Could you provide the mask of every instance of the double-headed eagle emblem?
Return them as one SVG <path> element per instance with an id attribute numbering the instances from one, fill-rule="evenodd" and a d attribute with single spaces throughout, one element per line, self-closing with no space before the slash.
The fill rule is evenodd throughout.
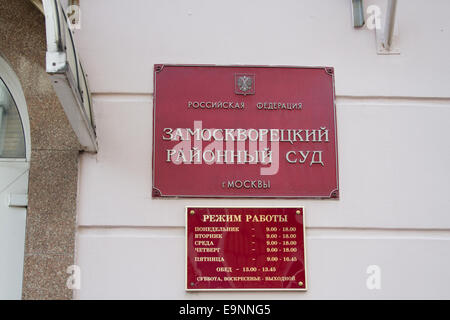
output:
<path id="1" fill-rule="evenodd" d="M 251 95 L 255 94 L 255 76 L 254 74 L 250 74 L 236 73 L 235 76 L 235 93 L 241 95 Z"/>
<path id="2" fill-rule="evenodd" d="M 242 76 L 238 78 L 238 86 L 241 91 L 246 92 L 252 88 L 252 84 L 253 84 L 252 78 L 251 78 L 247 76 Z"/>

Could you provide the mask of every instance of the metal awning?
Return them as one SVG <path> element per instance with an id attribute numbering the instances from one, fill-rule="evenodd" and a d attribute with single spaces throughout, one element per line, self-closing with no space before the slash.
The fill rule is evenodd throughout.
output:
<path id="1" fill-rule="evenodd" d="M 47 45 L 46 62 L 46 71 L 50 75 L 55 90 L 60 100 L 69 121 L 84 151 L 97 152 L 97 147 L 95 124 L 92 109 L 92 102 L 86 75 L 77 53 L 71 28 L 60 0 L 42 0 L 45 17 Z"/>

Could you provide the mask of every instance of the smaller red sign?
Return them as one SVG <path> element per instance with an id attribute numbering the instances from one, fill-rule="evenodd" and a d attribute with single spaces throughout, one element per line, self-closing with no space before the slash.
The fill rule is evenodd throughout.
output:
<path id="1" fill-rule="evenodd" d="M 306 290 L 306 269 L 304 219 L 304 207 L 228 207 L 224 208 L 206 207 L 186 207 L 186 290 Z"/>

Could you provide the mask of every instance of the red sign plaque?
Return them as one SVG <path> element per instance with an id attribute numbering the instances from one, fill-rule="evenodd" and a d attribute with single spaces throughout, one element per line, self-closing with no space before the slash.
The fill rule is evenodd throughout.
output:
<path id="1" fill-rule="evenodd" d="M 289 198 L 339 198 L 336 124 L 333 67 L 269 67 L 211 66 L 155 65 L 154 78 L 153 153 L 153 197 L 266 197 Z"/>
<path id="2" fill-rule="evenodd" d="M 304 207 L 231 207 L 227 208 L 203 207 L 186 207 L 186 290 L 298 290 L 303 291 L 307 289 L 306 274 L 304 219 Z"/>

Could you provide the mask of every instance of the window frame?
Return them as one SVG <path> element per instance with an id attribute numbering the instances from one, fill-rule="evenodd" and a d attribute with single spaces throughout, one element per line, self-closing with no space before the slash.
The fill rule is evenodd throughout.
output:
<path id="1" fill-rule="evenodd" d="M 0 158 L 0 162 L 26 162 L 30 161 L 31 153 L 31 143 L 30 126 L 27 106 L 25 97 L 22 88 L 20 81 L 16 74 L 0 51 L 0 78 L 4 83 L 11 96 L 16 105 L 19 115 L 21 122 L 25 140 L 25 158 Z"/>

